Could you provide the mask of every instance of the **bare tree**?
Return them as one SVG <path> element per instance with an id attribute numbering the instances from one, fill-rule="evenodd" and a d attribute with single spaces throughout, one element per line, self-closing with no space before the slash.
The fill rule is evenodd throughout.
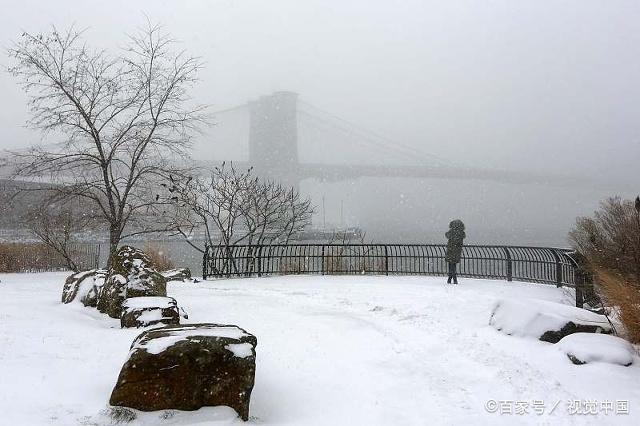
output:
<path id="1" fill-rule="evenodd" d="M 175 159 L 185 159 L 190 145 L 190 134 L 204 120 L 203 107 L 189 107 L 189 89 L 197 80 L 196 75 L 201 66 L 198 60 L 175 48 L 176 43 L 157 26 L 150 25 L 129 38 L 126 48 L 118 55 L 109 55 L 106 51 L 90 49 L 82 40 L 82 33 L 72 28 L 62 34 L 54 28 L 46 34 L 23 33 L 21 38 L 8 52 L 16 63 L 8 70 L 19 79 L 28 96 L 31 115 L 30 124 L 48 134 L 52 133 L 62 137 L 60 143 L 32 147 L 26 151 L 13 153 L 17 160 L 14 178 L 38 178 L 54 184 L 60 198 L 79 197 L 93 204 L 108 225 L 110 250 L 110 260 L 122 238 L 135 234 L 160 230 L 165 227 L 149 226 L 152 221 L 144 219 L 158 202 L 155 186 L 170 174 L 177 176 L 184 172 L 183 168 L 173 165 Z"/>
<path id="2" fill-rule="evenodd" d="M 91 214 L 70 208 L 68 205 L 61 206 L 46 201 L 28 212 L 23 219 L 25 224 L 31 232 L 62 257 L 70 269 L 77 272 L 80 266 L 77 262 L 77 253 L 73 250 L 73 245 L 77 240 L 78 235 L 91 229 L 95 222 Z"/>
<path id="3" fill-rule="evenodd" d="M 593 268 L 602 268 L 626 275 L 631 275 L 640 286 L 640 202 L 613 197 L 604 201 L 592 217 L 581 217 L 577 219 L 575 228 L 569 233 L 569 238 L 575 249 L 585 257 L 589 265 Z"/>
<path id="4" fill-rule="evenodd" d="M 287 188 L 275 182 L 264 181 L 252 174 L 252 170 L 238 171 L 232 165 L 226 166 L 224 162 L 221 167 L 216 167 L 208 178 L 189 178 L 180 180 L 174 179 L 167 185 L 169 198 L 176 204 L 176 216 L 172 225 L 194 248 L 204 253 L 205 249 L 190 241 L 198 230 L 203 230 L 206 243 L 209 247 L 217 247 L 222 250 L 229 263 L 225 268 L 229 271 L 238 272 L 232 251 L 233 245 L 244 244 L 251 246 L 246 258 L 251 259 L 254 254 L 251 247 L 279 243 L 286 243 L 310 224 L 313 212 L 313 208 L 309 199 L 304 199 L 295 188 Z M 250 260 L 247 267 L 253 267 Z"/>

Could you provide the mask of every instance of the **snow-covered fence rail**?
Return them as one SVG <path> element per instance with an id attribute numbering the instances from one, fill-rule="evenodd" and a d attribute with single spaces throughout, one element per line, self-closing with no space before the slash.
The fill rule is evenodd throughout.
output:
<path id="1" fill-rule="evenodd" d="M 0 272 L 41 272 L 63 270 L 69 269 L 67 263 L 63 257 L 50 247 L 42 243 L 24 243 L 12 242 L 10 243 L 0 243 Z M 79 269 L 94 269 L 98 267 L 100 254 L 100 245 L 96 243 L 78 243 L 69 245 L 69 252 Z"/>
<path id="2" fill-rule="evenodd" d="M 258 276 L 280 274 L 327 274 L 438 275 L 447 276 L 447 265 L 445 259 L 446 245 L 433 244 L 284 244 L 261 245 L 210 246 L 206 248 L 203 260 L 203 277 Z M 576 287 L 576 304 L 582 305 L 582 292 L 583 278 L 569 250 L 556 248 L 513 246 L 465 245 L 463 249 L 459 270 L 459 276 L 524 281 Z"/>

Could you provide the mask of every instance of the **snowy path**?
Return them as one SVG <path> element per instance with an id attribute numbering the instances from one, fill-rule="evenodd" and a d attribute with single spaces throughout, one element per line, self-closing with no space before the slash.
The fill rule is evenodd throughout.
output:
<path id="1" fill-rule="evenodd" d="M 251 423 L 269 425 L 415 425 L 488 424 L 636 424 L 640 418 L 640 359 L 630 368 L 601 364 L 575 366 L 552 345 L 532 340 L 504 336 L 487 325 L 492 304 L 499 297 L 531 297 L 555 301 L 569 301 L 571 297 L 553 286 L 465 279 L 460 286 L 446 286 L 440 278 L 410 277 L 278 277 L 261 279 L 212 281 L 195 284 L 171 283 L 168 291 L 190 314 L 189 322 L 214 322 L 236 324 L 258 336 L 256 381 L 251 404 Z M 129 346 L 139 330 L 119 330 L 119 323 L 80 305 L 60 305 L 59 300 L 64 274 L 0 275 L 0 378 L 0 424 L 105 424 L 108 419 L 101 415 Z M 133 424 L 235 424 L 234 415 L 225 409 L 210 409 L 192 413 L 179 413 L 161 423 L 156 414 L 142 416 Z M 603 401 L 629 400 L 629 415 L 569 415 L 567 402 L 574 399 Z M 535 415 L 531 406 L 527 415 L 489 413 L 483 408 L 488 399 L 529 402 L 543 400 L 547 412 L 560 400 L 553 414 Z"/>

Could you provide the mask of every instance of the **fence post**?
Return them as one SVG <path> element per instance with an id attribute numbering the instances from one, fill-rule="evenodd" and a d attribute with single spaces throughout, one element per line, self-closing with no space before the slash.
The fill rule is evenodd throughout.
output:
<path id="1" fill-rule="evenodd" d="M 506 270 L 507 276 L 507 281 L 510 282 L 513 280 L 513 267 L 511 255 L 509 250 L 507 247 L 503 247 L 503 248 L 505 252 L 507 264 L 507 272 Z"/>
<path id="2" fill-rule="evenodd" d="M 551 251 L 555 259 L 556 263 L 556 286 L 558 287 L 562 287 L 562 282 L 563 275 L 562 266 L 559 255 L 558 254 L 555 249 L 551 249 Z"/>
<path id="3" fill-rule="evenodd" d="M 321 275 L 325 275 L 325 247 L 326 246 L 322 245 L 321 254 Z"/>
<path id="4" fill-rule="evenodd" d="M 203 276 L 203 280 L 206 280 L 207 278 L 207 269 L 208 249 L 208 243 L 205 242 L 205 244 L 203 256 L 203 268 L 202 272 Z"/>
<path id="5" fill-rule="evenodd" d="M 585 278 L 583 272 L 576 268 L 575 275 L 575 303 L 576 307 L 583 308 L 584 306 L 584 292 Z"/>
<path id="6" fill-rule="evenodd" d="M 258 247 L 257 262 L 257 276 L 260 277 L 262 276 L 262 245 L 259 245 Z"/>
<path id="7" fill-rule="evenodd" d="M 100 265 L 100 261 L 101 245 L 100 243 L 97 243 L 97 253 L 95 254 L 95 258 L 94 265 L 95 269 L 98 269 Z"/>
<path id="8" fill-rule="evenodd" d="M 384 246 L 385 250 L 385 275 L 388 276 L 389 274 L 389 268 L 388 259 L 389 261 L 388 254 L 388 246 L 386 245 Z"/>

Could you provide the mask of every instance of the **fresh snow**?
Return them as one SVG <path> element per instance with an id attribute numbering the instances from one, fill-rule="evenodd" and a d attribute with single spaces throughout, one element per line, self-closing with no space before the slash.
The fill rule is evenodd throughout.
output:
<path id="1" fill-rule="evenodd" d="M 123 303 L 123 308 L 126 309 L 152 308 L 165 309 L 171 308 L 176 306 L 176 300 L 170 297 L 150 296 L 145 296 L 143 297 L 139 297 L 127 298 Z"/>
<path id="2" fill-rule="evenodd" d="M 518 297 L 518 299 L 502 299 L 497 301 L 491 315 L 490 324 L 505 333 L 514 336 L 539 338 L 548 330 L 560 330 L 569 320 L 577 324 L 594 325 L 600 326 L 605 330 L 610 330 L 611 326 L 605 316 L 572 306 L 541 300 L 534 300 Z"/>
<path id="3" fill-rule="evenodd" d="M 159 321 L 163 319 L 162 311 L 158 309 L 154 309 L 152 310 L 146 310 L 140 313 L 137 319 L 138 322 L 142 324 L 146 324 Z"/>
<path id="4" fill-rule="evenodd" d="M 97 274 L 88 279 L 84 278 L 92 273 L 96 272 L 95 268 L 94 270 L 90 270 L 81 272 L 76 274 L 76 279 L 81 280 L 76 294 L 73 301 L 77 303 L 82 303 L 82 301 L 92 290 L 94 286 L 99 288 L 103 285 L 106 278 L 105 274 Z"/>
<path id="5" fill-rule="evenodd" d="M 145 341 L 136 340 L 131 350 L 140 349 L 145 349 L 148 353 L 157 354 L 162 352 L 169 347 L 181 341 L 186 340 L 190 337 L 196 337 L 200 336 L 207 337 L 219 337 L 237 339 L 248 335 L 238 328 L 233 326 L 201 327 L 192 327 L 186 326 L 173 329 L 167 333 L 167 336 L 158 337 Z"/>
<path id="6" fill-rule="evenodd" d="M 492 309 L 498 300 L 531 298 L 571 304 L 573 295 L 550 285 L 482 280 L 462 279 L 460 285 L 446 285 L 443 278 L 353 276 L 349 277 L 291 276 L 283 277 L 206 281 L 195 284 L 168 283 L 167 292 L 189 311 L 191 323 L 236 324 L 257 336 L 255 387 L 252 394 L 249 425 L 359 425 L 548 424 L 640 424 L 640 364 L 637 357 L 629 368 L 600 362 L 576 366 L 554 344 L 504 335 L 488 325 Z M 142 329 L 121 329 L 118 321 L 78 304 L 59 303 L 65 273 L 0 274 L 0 421 L 1 425 L 108 425 L 111 421 L 103 412 L 132 342 Z M 218 407 L 189 412 L 140 413 L 132 425 L 242 424 L 228 407 Z M 571 400 L 613 403 L 627 401 L 629 414 L 572 415 Z M 506 402 L 528 404 L 527 415 L 494 413 L 490 401 Z M 543 403 L 544 414 L 537 415 L 532 408 L 533 402 Z"/>
<path id="7" fill-rule="evenodd" d="M 569 355 L 573 356 L 582 362 L 588 363 L 595 362 L 602 362 L 626 366 L 632 363 L 634 358 L 634 350 L 631 344 L 625 340 L 618 337 L 604 334 L 582 333 L 576 333 L 564 337 L 557 344 L 558 349 Z"/>
<path id="8" fill-rule="evenodd" d="M 250 343 L 240 343 L 238 344 L 231 344 L 225 345 L 225 349 L 231 352 L 237 357 L 244 358 L 249 357 L 253 355 L 253 345 Z"/>

